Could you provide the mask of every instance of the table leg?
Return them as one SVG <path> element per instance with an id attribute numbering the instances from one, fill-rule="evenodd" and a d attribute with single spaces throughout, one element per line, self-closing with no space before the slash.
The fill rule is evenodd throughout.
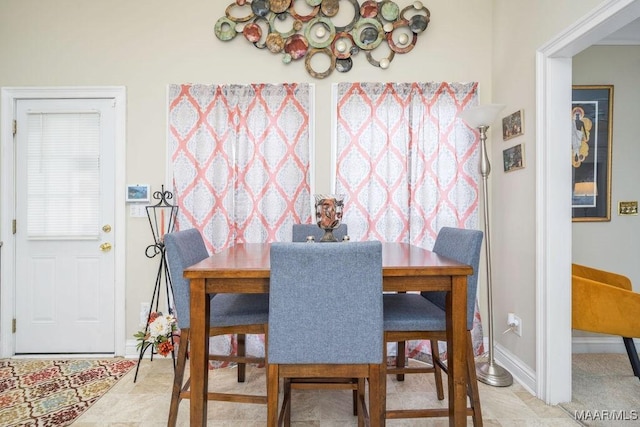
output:
<path id="1" fill-rule="evenodd" d="M 208 383 L 208 359 L 209 345 L 207 321 L 210 316 L 210 307 L 207 295 L 205 291 L 205 279 L 191 279 L 190 284 L 190 353 L 190 372 L 191 384 L 190 407 L 190 427 L 201 427 L 207 425 L 207 405 Z"/>
<path id="2" fill-rule="evenodd" d="M 466 320 L 467 298 L 467 276 L 452 276 L 452 291 L 448 293 L 447 300 L 447 348 L 448 364 L 449 426 L 466 426 L 466 348 Z"/>

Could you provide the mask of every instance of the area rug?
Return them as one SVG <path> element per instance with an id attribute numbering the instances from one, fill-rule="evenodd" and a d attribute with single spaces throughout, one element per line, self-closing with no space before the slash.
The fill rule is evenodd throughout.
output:
<path id="1" fill-rule="evenodd" d="M 69 425 L 103 395 L 137 363 L 133 360 L 123 359 L 91 360 L 87 359 L 60 360 L 13 359 L 0 360 L 0 426 L 6 427 L 21 426 L 29 427 L 52 426 L 60 427 Z"/>

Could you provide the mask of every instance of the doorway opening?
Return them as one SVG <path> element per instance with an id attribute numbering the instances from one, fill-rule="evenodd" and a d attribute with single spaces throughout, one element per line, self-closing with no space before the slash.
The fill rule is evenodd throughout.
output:
<path id="1" fill-rule="evenodd" d="M 573 56 L 640 17 L 640 0 L 621 0 L 606 2 L 576 24 L 538 50 L 536 61 L 536 118 L 537 149 L 536 168 L 536 216 L 539 226 L 536 232 L 537 259 L 536 264 L 537 335 L 536 368 L 536 396 L 550 405 L 571 401 L 571 346 L 572 342 L 571 327 L 571 204 L 566 189 L 571 187 L 570 163 L 566 161 L 566 146 L 553 142 L 569 140 L 571 123 L 568 119 L 571 104 L 572 60 Z"/>

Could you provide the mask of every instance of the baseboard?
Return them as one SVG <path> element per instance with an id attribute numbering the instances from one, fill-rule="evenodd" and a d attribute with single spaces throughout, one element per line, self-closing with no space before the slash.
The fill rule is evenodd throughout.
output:
<path id="1" fill-rule="evenodd" d="M 582 337 L 572 337 L 572 353 L 626 353 L 626 351 L 622 338 L 618 336 L 586 336 Z M 634 343 L 637 352 L 640 347 L 640 340 L 634 338 Z"/>
<path id="2" fill-rule="evenodd" d="M 533 395 L 536 396 L 536 372 L 503 347 L 498 344 L 494 344 L 494 362 L 507 370 L 512 376 L 515 382 L 517 382 Z M 483 344 L 485 349 L 489 348 L 488 336 L 483 338 Z"/>
<path id="3" fill-rule="evenodd" d="M 530 393 L 534 396 L 536 395 L 536 372 L 518 358 L 503 347 L 498 344 L 494 345 L 494 346 L 494 359 L 496 363 L 504 368 L 512 374 L 515 383 L 517 382 Z"/>
<path id="4" fill-rule="evenodd" d="M 510 372 L 515 380 L 535 397 L 536 383 L 536 374 L 537 373 L 506 349 L 498 344 L 494 345 L 494 359 L 496 363 Z M 614 336 L 596 336 L 592 337 L 572 337 L 572 353 L 621 353 L 626 354 L 626 350 L 622 338 Z M 634 343 L 637 351 L 640 351 L 640 339 L 634 339 Z M 485 348 L 488 348 L 488 340 L 485 336 Z"/>
<path id="5" fill-rule="evenodd" d="M 125 344 L 125 358 L 132 359 L 139 359 L 139 350 L 136 348 L 138 344 L 138 340 L 128 339 Z M 150 357 L 150 351 L 146 351 L 142 358 L 149 359 Z"/>

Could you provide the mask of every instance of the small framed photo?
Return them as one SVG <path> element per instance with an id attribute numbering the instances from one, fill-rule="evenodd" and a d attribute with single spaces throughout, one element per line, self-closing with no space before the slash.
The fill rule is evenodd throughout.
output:
<path id="1" fill-rule="evenodd" d="M 503 140 L 507 140 L 524 134 L 524 110 L 519 110 L 507 116 L 502 119 L 502 126 Z"/>
<path id="2" fill-rule="evenodd" d="M 150 202 L 150 186 L 146 184 L 136 184 L 134 185 L 128 185 L 126 193 L 126 202 Z"/>
<path id="3" fill-rule="evenodd" d="M 523 144 L 519 144 L 503 151 L 503 157 L 504 171 L 509 172 L 520 169 L 524 168 L 524 151 Z"/>

